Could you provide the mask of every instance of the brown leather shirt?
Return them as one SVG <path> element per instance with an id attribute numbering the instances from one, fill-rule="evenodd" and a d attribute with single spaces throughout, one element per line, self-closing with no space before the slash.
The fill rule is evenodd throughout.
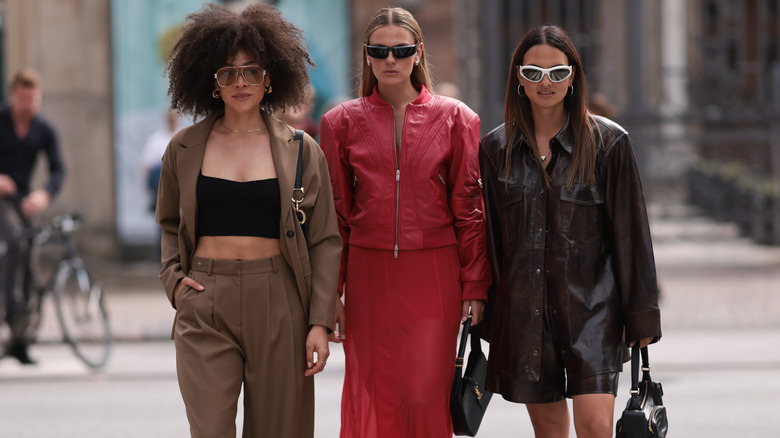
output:
<path id="1" fill-rule="evenodd" d="M 487 135 L 481 141 L 480 162 L 485 194 L 489 246 L 493 263 L 494 283 L 488 303 L 490 309 L 488 337 L 491 342 L 487 390 L 512 388 L 512 382 L 536 382 L 540 377 L 542 336 L 545 321 L 555 334 L 555 341 L 562 353 L 582 360 L 583 368 L 594 375 L 622 370 L 626 341 L 661 336 L 655 263 L 641 183 L 630 140 L 622 128 L 608 119 L 597 117 L 595 121 L 602 135 L 597 154 L 596 185 L 575 184 L 565 187 L 572 165 L 572 133 L 567 124 L 550 142 L 551 160 L 546 170 L 550 178 L 550 186 L 546 186 L 542 172 L 546 171 L 536 162 L 529 144 L 522 138 L 512 154 L 510 177 L 506 178 L 505 133 L 503 124 Z"/>

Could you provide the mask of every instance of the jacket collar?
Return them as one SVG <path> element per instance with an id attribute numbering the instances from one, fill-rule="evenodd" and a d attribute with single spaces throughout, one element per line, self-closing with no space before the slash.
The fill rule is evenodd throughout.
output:
<path id="1" fill-rule="evenodd" d="M 557 134 L 553 137 L 558 143 L 567 153 L 572 154 L 573 148 L 573 134 L 570 128 L 569 123 L 570 118 L 567 114 L 567 118 L 564 124 Z M 521 133 L 519 141 L 521 145 L 524 144 L 528 145 L 527 137 Z"/>
<path id="2" fill-rule="evenodd" d="M 432 96 L 425 86 L 420 84 L 413 85 L 421 92 L 418 97 L 409 104 L 418 105 L 428 103 L 432 98 Z M 380 106 L 391 106 L 380 95 L 378 91 L 378 87 L 375 86 L 371 94 L 367 98 L 369 102 L 375 105 Z"/>

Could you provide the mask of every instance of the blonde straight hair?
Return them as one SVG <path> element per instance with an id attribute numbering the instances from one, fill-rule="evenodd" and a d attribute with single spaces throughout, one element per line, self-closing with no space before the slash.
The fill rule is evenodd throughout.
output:
<path id="1" fill-rule="evenodd" d="M 364 43 L 368 44 L 371 36 L 378 28 L 390 25 L 396 25 L 405 28 L 413 35 L 415 44 L 423 43 L 423 37 L 421 29 L 418 23 L 411 13 L 403 8 L 396 7 L 382 8 L 371 18 L 366 29 L 365 34 Z M 370 95 L 378 82 L 369 64 L 364 46 L 362 49 L 362 68 L 360 79 L 360 95 L 363 97 Z M 410 79 L 412 84 L 421 84 L 431 91 L 431 85 L 427 61 L 427 56 L 424 50 L 419 65 L 414 66 Z"/>

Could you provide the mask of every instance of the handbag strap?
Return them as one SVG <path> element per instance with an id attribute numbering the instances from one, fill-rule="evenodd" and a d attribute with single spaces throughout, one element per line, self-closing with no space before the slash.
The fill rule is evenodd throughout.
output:
<path id="1" fill-rule="evenodd" d="M 455 364 L 455 368 L 462 368 L 464 363 L 465 351 L 472 319 L 470 314 L 468 318 L 463 324 L 463 328 L 461 334 L 460 342 L 456 359 Z"/>
<path id="2" fill-rule="evenodd" d="M 296 170 L 296 175 L 294 185 L 292 201 L 295 209 L 297 219 L 302 226 L 306 221 L 306 216 L 304 212 L 299 209 L 299 205 L 304 199 L 305 192 L 302 184 L 303 162 L 302 164 L 303 135 L 303 131 L 296 128 L 294 136 L 294 141 L 298 142 L 299 146 Z M 300 198 L 296 198 L 296 192 L 300 192 Z M 307 230 L 304 227 L 304 234 L 307 234 Z"/>
<path id="3" fill-rule="evenodd" d="M 632 358 L 631 362 L 632 372 L 631 376 L 632 380 L 631 389 L 631 393 L 634 394 L 639 392 L 640 352 L 641 354 L 641 359 L 643 376 L 643 380 L 650 380 L 649 370 L 650 372 L 649 363 L 649 358 L 648 347 L 639 348 L 638 340 L 632 348 Z"/>
<path id="4" fill-rule="evenodd" d="M 303 192 L 302 181 L 303 164 L 302 161 L 303 137 L 303 131 L 296 128 L 294 136 L 294 141 L 298 142 L 299 146 L 298 156 L 297 163 L 296 174 L 294 186 L 294 191 L 299 191 Z"/>
<path id="5" fill-rule="evenodd" d="M 463 367 L 465 358 L 465 351 L 469 336 L 471 339 L 471 351 L 482 352 L 479 331 L 479 327 L 471 327 L 472 316 L 469 315 L 468 319 L 464 322 L 459 345 L 458 352 L 455 363 L 455 367 Z"/>

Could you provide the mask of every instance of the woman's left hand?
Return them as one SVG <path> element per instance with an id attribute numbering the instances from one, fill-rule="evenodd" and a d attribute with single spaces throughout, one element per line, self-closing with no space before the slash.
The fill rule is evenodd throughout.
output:
<path id="1" fill-rule="evenodd" d="M 326 327 L 319 325 L 313 325 L 308 334 L 306 344 L 306 350 L 307 368 L 305 372 L 305 376 L 312 376 L 324 370 L 329 354 L 328 337 Z M 314 363 L 314 353 L 317 353 L 317 361 Z"/>
<path id="2" fill-rule="evenodd" d="M 647 338 L 643 338 L 639 340 L 639 344 L 640 348 L 643 348 L 650 344 L 654 338 L 655 337 L 649 337 Z M 632 341 L 629 343 L 629 347 L 633 347 L 635 345 L 636 341 Z"/>
<path id="3" fill-rule="evenodd" d="M 470 325 L 475 326 L 479 324 L 483 317 L 485 306 L 485 302 L 481 300 L 464 300 L 462 304 L 462 315 L 461 322 L 465 322 L 468 318 L 469 312 L 469 308 L 471 308 L 472 321 Z"/>

